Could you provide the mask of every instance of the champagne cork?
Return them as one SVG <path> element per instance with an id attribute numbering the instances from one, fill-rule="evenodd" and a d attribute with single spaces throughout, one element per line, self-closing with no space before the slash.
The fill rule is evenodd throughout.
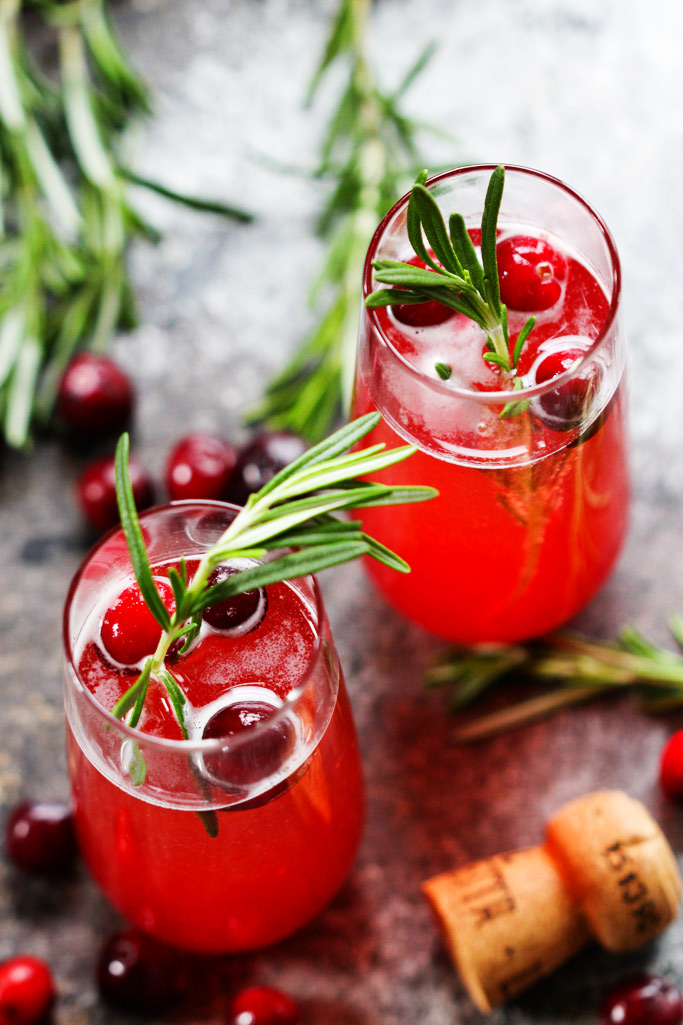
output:
<path id="1" fill-rule="evenodd" d="M 562 808 L 547 824 L 545 845 L 498 855 L 437 876 L 423 884 L 423 891 L 432 908 L 461 978 L 478 1008 L 486 1012 L 518 994 L 548 974 L 594 938 L 612 952 L 632 951 L 665 929 L 677 916 L 682 884 L 673 853 L 665 837 L 646 809 L 621 791 L 601 791 L 579 799 Z"/>

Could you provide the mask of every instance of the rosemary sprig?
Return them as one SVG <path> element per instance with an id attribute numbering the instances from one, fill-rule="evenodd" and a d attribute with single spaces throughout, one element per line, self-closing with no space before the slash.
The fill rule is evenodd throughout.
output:
<path id="1" fill-rule="evenodd" d="M 391 93 L 381 89 L 367 55 L 367 23 L 372 0 L 340 0 L 323 55 L 308 92 L 310 101 L 331 67 L 346 65 L 346 75 L 338 104 L 332 114 L 314 177 L 332 185 L 318 223 L 319 234 L 329 242 L 327 254 L 311 290 L 311 303 L 322 310 L 316 327 L 279 374 L 269 382 L 263 403 L 251 412 L 249 421 L 264 421 L 270 428 L 290 430 L 314 443 L 324 436 L 341 412 L 349 409 L 358 329 L 358 292 L 367 245 L 379 220 L 403 191 L 421 163 L 416 142 L 420 130 L 435 130 L 410 118 L 400 109 L 404 95 L 431 57 L 433 45 L 427 47 Z"/>
<path id="2" fill-rule="evenodd" d="M 132 710 L 129 725 L 136 725 L 142 711 L 150 677 L 158 678 L 166 686 L 182 730 L 184 697 L 165 665 L 165 657 L 175 640 L 195 634 L 203 609 L 240 593 L 328 568 L 366 554 L 402 573 L 410 569 L 400 557 L 363 532 L 357 522 L 339 519 L 333 514 L 364 507 L 422 501 L 438 494 L 429 487 L 392 487 L 362 479 L 411 455 L 416 449 L 409 445 L 389 450 L 381 443 L 358 452 L 347 452 L 379 423 L 379 414 L 369 414 L 350 423 L 308 451 L 275 475 L 259 492 L 253 494 L 218 541 L 203 555 L 191 580 L 186 578 L 185 567 L 168 569 L 176 606 L 173 616 L 166 610 L 154 580 L 138 519 L 128 472 L 129 435 L 121 435 L 116 454 L 116 488 L 122 527 L 127 540 L 133 569 L 144 600 L 163 630 L 155 654 L 146 661 L 142 673 L 112 709 L 114 716 L 122 717 Z M 285 549 L 284 553 L 237 572 L 214 586 L 207 585 L 213 568 L 234 558 L 260 560 L 271 551 Z"/>
<path id="3" fill-rule="evenodd" d="M 478 257 L 462 215 L 456 212 L 450 214 L 448 230 L 437 202 L 426 187 L 427 170 L 420 172 L 411 191 L 407 213 L 407 230 L 412 249 L 427 267 L 423 268 L 399 261 L 378 258 L 373 264 L 378 282 L 394 286 L 387 289 L 378 289 L 366 298 L 366 307 L 373 308 L 409 303 L 414 304 L 435 300 L 475 321 L 485 333 L 487 344 L 484 360 L 500 369 L 506 386 L 517 390 L 524 385 L 515 372 L 524 345 L 536 322 L 535 316 L 528 318 L 518 336 L 511 354 L 506 306 L 501 302 L 497 261 L 497 223 L 504 188 L 505 170 L 501 164 L 492 173 L 487 190 L 481 224 L 481 263 Z M 527 405 L 518 400 L 506 404 L 501 416 L 518 415 Z M 443 380 L 442 363 L 434 368 Z"/>
<path id="4" fill-rule="evenodd" d="M 505 706 L 499 710 L 472 718 L 455 729 L 454 740 L 459 743 L 478 740 L 537 721 L 570 706 L 602 696 L 630 691 L 638 697 L 643 711 L 659 712 L 683 706 L 683 654 L 655 644 L 636 629 L 628 627 L 621 631 L 615 644 L 593 640 L 568 632 L 559 633 L 524 646 L 484 646 L 452 649 L 444 653 L 428 672 L 426 678 L 430 686 L 451 688 L 451 709 L 459 714 L 496 684 L 514 674 L 519 677 L 554 681 L 551 689 Z M 683 617 L 673 616 L 669 624 L 671 632 L 679 647 L 683 647 Z"/>
<path id="5" fill-rule="evenodd" d="M 133 293 L 125 265 L 125 252 L 135 237 L 157 237 L 129 202 L 127 179 L 181 202 L 241 219 L 249 215 L 229 207 L 186 197 L 134 175 L 122 167 L 117 154 L 123 132 L 134 115 L 150 112 L 148 92 L 126 59 L 108 21 L 104 0 L 72 0 L 67 5 L 54 0 L 0 0 L 0 152 L 2 159 L 0 229 L 0 432 L 8 444 L 19 449 L 27 443 L 34 425 L 49 423 L 61 373 L 78 348 L 104 349 L 116 330 L 130 328 L 136 320 Z M 28 34 L 35 31 L 37 19 L 45 36 L 55 40 L 59 71 L 56 80 L 48 79 L 35 64 L 28 46 Z M 24 10 L 33 7 L 31 21 L 24 21 Z"/>

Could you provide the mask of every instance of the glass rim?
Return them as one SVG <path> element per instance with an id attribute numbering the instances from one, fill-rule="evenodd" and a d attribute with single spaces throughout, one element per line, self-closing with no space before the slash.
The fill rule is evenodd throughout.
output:
<path id="1" fill-rule="evenodd" d="M 316 619 L 314 644 L 309 658 L 295 688 L 296 696 L 285 698 L 274 714 L 252 726 L 241 736 L 190 740 L 161 737 L 145 733 L 123 722 L 102 705 L 85 685 L 75 665 L 69 626 L 69 616 L 72 603 L 86 567 L 101 548 L 118 533 L 123 533 L 120 523 L 106 532 L 92 547 L 82 561 L 72 579 L 65 600 L 62 621 L 62 635 L 66 670 L 73 677 L 80 693 L 84 695 L 92 707 L 108 725 L 143 747 L 186 754 L 195 752 L 204 754 L 224 750 L 229 746 L 232 750 L 244 747 L 263 735 L 274 725 L 282 721 L 291 710 L 296 708 L 309 691 L 314 671 L 322 654 L 322 629 L 326 616 L 321 592 L 316 576 L 309 574 L 291 579 L 307 581 L 313 594 Z M 239 510 L 243 508 L 232 503 L 212 500 L 175 500 L 148 508 L 138 515 L 141 522 L 150 517 L 173 508 L 194 507 Z"/>
<path id="2" fill-rule="evenodd" d="M 612 272 L 612 292 L 607 313 L 599 333 L 580 359 L 570 368 L 546 382 L 523 388 L 523 399 L 533 399 L 552 391 L 579 372 L 585 363 L 591 359 L 607 338 L 615 321 L 621 293 L 621 265 L 614 239 L 603 218 L 583 196 L 560 179 L 549 174 L 523 165 L 504 164 L 505 171 L 543 180 L 559 189 L 583 206 L 597 225 L 608 250 Z M 410 194 L 409 190 L 391 208 L 382 219 L 371 239 L 364 263 L 362 295 L 363 313 L 368 316 L 371 328 L 391 354 L 411 376 L 446 397 L 473 400 L 485 405 L 498 405 L 508 403 L 513 396 L 522 397 L 522 393 L 507 390 L 485 391 L 451 386 L 437 377 L 432 378 L 418 369 L 398 351 L 380 324 L 378 309 L 365 307 L 365 299 L 373 290 L 373 260 L 387 226 L 397 213 L 407 205 Z M 500 165 L 495 163 L 482 163 L 453 168 L 430 176 L 426 182 L 427 186 L 469 174 L 494 171 Z"/>

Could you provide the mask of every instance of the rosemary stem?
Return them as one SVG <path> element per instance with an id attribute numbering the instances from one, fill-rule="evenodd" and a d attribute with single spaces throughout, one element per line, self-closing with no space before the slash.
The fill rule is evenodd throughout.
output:
<path id="1" fill-rule="evenodd" d="M 500 367 L 501 374 L 510 370 L 509 363 L 510 357 L 508 344 L 503 329 L 502 325 L 498 319 L 492 326 L 485 325 L 484 329 L 487 337 L 490 341 L 494 352 L 500 356 L 506 363 L 506 368 Z"/>

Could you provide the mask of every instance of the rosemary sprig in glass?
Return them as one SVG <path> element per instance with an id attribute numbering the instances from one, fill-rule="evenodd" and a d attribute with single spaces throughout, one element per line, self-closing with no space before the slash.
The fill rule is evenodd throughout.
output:
<path id="1" fill-rule="evenodd" d="M 495 645 L 452 649 L 444 653 L 426 675 L 429 686 L 449 688 L 451 709 L 459 714 L 501 681 L 513 676 L 553 681 L 553 687 L 493 712 L 474 717 L 456 728 L 453 739 L 459 743 L 475 741 L 532 723 L 574 705 L 596 698 L 629 691 L 638 696 L 643 712 L 663 712 L 683 705 L 683 654 L 655 644 L 636 629 L 628 627 L 621 630 L 616 644 L 593 640 L 568 632 L 558 633 L 528 645 L 512 646 Z M 669 622 L 670 630 L 679 647 L 683 647 L 683 617 L 676 615 Z"/>
<path id="2" fill-rule="evenodd" d="M 481 262 L 472 242 L 462 215 L 456 212 L 450 214 L 448 229 L 438 204 L 426 186 L 428 171 L 420 171 L 411 191 L 407 212 L 407 233 L 415 254 L 427 267 L 423 267 L 388 259 L 377 259 L 373 264 L 377 281 L 394 287 L 375 290 L 364 302 L 369 309 L 397 304 L 417 304 L 435 300 L 475 321 L 485 333 L 487 344 L 484 360 L 499 368 L 505 387 L 518 390 L 524 386 L 516 371 L 522 349 L 536 323 L 536 317 L 530 316 L 520 331 L 511 354 L 506 305 L 501 301 L 497 260 L 497 226 L 505 179 L 505 169 L 501 164 L 492 173 L 487 190 L 481 224 Z M 518 400 L 506 404 L 500 416 L 507 417 L 519 414 L 528 407 L 528 402 Z M 441 363 L 434 367 L 441 380 L 449 379 L 451 368 Z"/>
<path id="3" fill-rule="evenodd" d="M 125 264 L 126 247 L 135 237 L 158 237 L 130 204 L 128 179 L 173 199 L 244 220 L 249 215 L 224 205 L 198 201 L 135 176 L 122 167 L 118 155 L 122 134 L 134 115 L 150 112 L 147 90 L 127 61 L 108 21 L 104 0 L 72 0 L 67 5 L 56 0 L 0 0 L 0 150 L 2 154 L 2 183 L 0 213 L 0 431 L 7 444 L 20 449 L 28 442 L 34 425 L 49 422 L 61 374 L 73 354 L 82 347 L 102 351 L 117 328 L 128 329 L 135 323 L 135 303 Z M 47 77 L 35 63 L 27 42 L 38 24 L 45 39 L 55 42 L 58 64 L 56 80 Z M 29 21 L 24 10 L 33 8 Z"/>
<path id="4" fill-rule="evenodd" d="M 142 713 L 150 677 L 155 677 L 167 688 L 182 730 L 184 697 L 164 663 L 171 644 L 183 636 L 188 645 L 199 629 L 203 609 L 240 593 L 321 570 L 367 554 L 401 573 L 410 571 L 403 559 L 363 532 L 358 522 L 339 519 L 335 514 L 346 510 L 427 500 L 438 493 L 429 487 L 394 487 L 359 479 L 407 458 L 416 450 L 412 445 L 386 450 L 383 443 L 349 454 L 349 450 L 379 423 L 379 414 L 369 414 L 350 423 L 308 451 L 273 477 L 259 492 L 253 494 L 218 541 L 203 555 L 191 580 L 187 579 L 185 568 L 167 570 L 175 600 L 175 611 L 170 615 L 161 598 L 148 560 L 128 474 L 128 435 L 121 435 L 116 454 L 116 485 L 121 522 L 129 548 L 133 568 L 142 596 L 163 631 L 154 655 L 147 660 L 141 674 L 113 708 L 113 714 L 120 718 L 129 714 L 127 724 L 135 728 Z M 237 572 L 213 587 L 207 583 L 214 567 L 233 559 L 263 559 L 270 551 L 286 550 L 279 555 Z"/>
<path id="5" fill-rule="evenodd" d="M 318 233 L 329 242 L 327 254 L 311 290 L 311 304 L 323 308 L 317 325 L 280 373 L 268 383 L 264 400 L 249 416 L 250 422 L 263 421 L 272 429 L 287 429 L 314 443 L 324 436 L 341 412 L 349 411 L 358 327 L 358 295 L 366 249 L 377 223 L 405 189 L 421 163 L 416 140 L 419 132 L 436 130 L 410 118 L 401 109 L 402 98 L 430 59 L 434 46 L 428 46 L 391 93 L 381 89 L 367 55 L 367 23 L 372 0 L 340 0 L 319 67 L 310 86 L 309 101 L 331 68 L 346 65 L 346 76 L 339 101 L 332 114 L 314 177 L 333 185 L 318 221 Z"/>

